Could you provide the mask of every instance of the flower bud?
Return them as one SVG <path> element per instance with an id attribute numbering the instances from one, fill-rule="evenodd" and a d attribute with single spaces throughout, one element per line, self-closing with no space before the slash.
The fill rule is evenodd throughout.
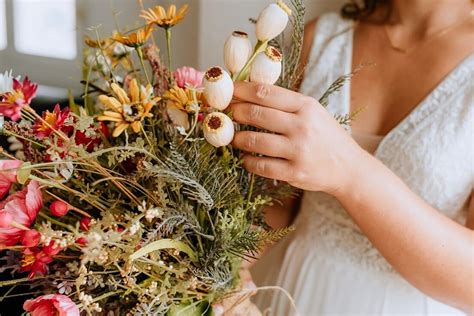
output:
<path id="1" fill-rule="evenodd" d="M 27 231 L 26 231 L 22 239 L 22 245 L 29 248 L 32 247 L 36 247 L 39 243 L 41 236 L 41 235 L 37 230 L 31 229 Z"/>
<path id="2" fill-rule="evenodd" d="M 61 217 L 65 215 L 69 212 L 70 209 L 68 204 L 62 201 L 58 200 L 55 200 L 50 206 L 50 211 L 54 216 Z"/>
<path id="3" fill-rule="evenodd" d="M 212 107 L 218 110 L 224 110 L 230 103 L 233 97 L 234 85 L 232 80 L 228 73 L 220 67 L 216 66 L 217 67 L 211 67 L 205 74 L 203 85 L 204 85 L 204 95 L 208 104 Z"/>
<path id="4" fill-rule="evenodd" d="M 184 130 L 188 130 L 190 127 L 188 115 L 187 113 L 179 109 L 175 108 L 167 108 L 167 113 L 172 123 L 176 126 L 178 126 L 184 128 Z"/>
<path id="5" fill-rule="evenodd" d="M 0 212 L 0 228 L 7 228 L 11 227 L 13 220 L 13 216 L 9 213 L 5 211 L 1 211 L 3 212 Z"/>
<path id="6" fill-rule="evenodd" d="M 82 219 L 80 221 L 80 228 L 85 231 L 88 231 L 90 227 L 91 223 L 91 219 L 88 217 L 82 217 Z"/>
<path id="7" fill-rule="evenodd" d="M 228 116 L 223 113 L 219 112 L 214 112 L 207 115 L 204 121 L 203 126 L 203 130 L 205 139 L 212 145 L 216 147 L 226 146 L 232 142 L 234 135 L 234 126 L 232 120 Z"/>
<path id="8" fill-rule="evenodd" d="M 230 37 L 226 41 L 224 47 L 224 62 L 227 69 L 233 74 L 240 72 L 247 62 L 249 58 L 252 53 L 252 46 L 249 39 L 247 33 L 238 31 L 234 31 Z"/>
<path id="9" fill-rule="evenodd" d="M 289 20 L 289 15 L 291 15 L 291 11 L 288 7 L 282 0 L 277 1 L 279 2 L 268 5 L 260 14 L 257 20 L 256 27 L 256 35 L 258 40 L 263 42 L 268 41 L 273 39 L 283 32 Z"/>
<path id="10" fill-rule="evenodd" d="M 86 246 L 88 243 L 88 241 L 86 237 L 81 237 L 77 239 L 76 238 L 76 242 L 75 240 L 76 244 L 77 244 L 81 246 Z"/>
<path id="11" fill-rule="evenodd" d="M 281 74 L 282 68 L 281 62 L 282 60 L 282 55 L 279 50 L 272 46 L 268 46 L 265 52 L 258 54 L 252 64 L 250 75 L 250 81 L 253 82 L 273 85 L 277 81 Z"/>

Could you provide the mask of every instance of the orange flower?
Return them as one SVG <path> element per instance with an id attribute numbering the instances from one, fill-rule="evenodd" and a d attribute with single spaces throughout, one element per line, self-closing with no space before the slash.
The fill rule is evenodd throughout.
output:
<path id="1" fill-rule="evenodd" d="M 154 24 L 160 27 L 164 28 L 168 28 L 172 27 L 177 24 L 182 20 L 183 20 L 186 14 L 188 9 L 188 5 L 183 6 L 176 12 L 176 5 L 171 5 L 166 12 L 162 6 L 156 6 L 153 8 L 147 10 L 143 10 L 140 16 L 145 19 L 148 25 Z"/>
<path id="2" fill-rule="evenodd" d="M 161 99 L 158 97 L 153 97 L 153 88 L 149 85 L 140 89 L 135 78 L 130 82 L 128 94 L 120 87 L 116 83 L 112 83 L 111 87 L 116 97 L 111 97 L 104 95 L 99 96 L 99 101 L 109 110 L 105 110 L 102 115 L 97 118 L 100 121 L 106 121 L 115 122 L 115 127 L 112 134 L 113 137 L 119 137 L 127 128 L 131 127 L 134 132 L 137 133 L 142 129 L 142 121 L 147 117 L 152 117 L 151 108 Z"/>
<path id="3" fill-rule="evenodd" d="M 153 31 L 153 27 L 152 25 L 148 25 L 144 27 L 139 29 L 135 32 L 130 33 L 127 35 L 122 34 L 118 33 L 113 36 L 113 40 L 114 40 L 124 45 L 135 48 L 139 47 L 145 44 L 146 42 L 150 37 Z"/>

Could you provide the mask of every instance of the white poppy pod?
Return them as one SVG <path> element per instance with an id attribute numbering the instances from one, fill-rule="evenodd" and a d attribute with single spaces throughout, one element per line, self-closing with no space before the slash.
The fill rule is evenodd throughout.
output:
<path id="1" fill-rule="evenodd" d="M 208 104 L 212 107 L 218 110 L 224 110 L 230 103 L 232 99 L 234 90 L 234 85 L 232 80 L 229 74 L 224 70 L 220 67 L 216 66 L 212 67 L 206 71 L 203 82 L 204 90 L 204 95 Z"/>
<path id="2" fill-rule="evenodd" d="M 219 112 L 214 112 L 207 115 L 203 123 L 203 128 L 204 136 L 207 141 L 208 142 L 215 147 L 227 146 L 231 143 L 234 137 L 234 125 L 232 121 L 226 114 Z"/>
<path id="3" fill-rule="evenodd" d="M 187 113 L 179 109 L 175 108 L 167 108 L 167 113 L 172 123 L 176 126 L 178 126 L 184 128 L 184 130 L 189 130 L 190 126 L 188 115 Z"/>
<path id="4" fill-rule="evenodd" d="M 240 72 L 247 62 L 252 53 L 252 46 L 247 33 L 239 31 L 234 31 L 230 37 L 226 41 L 224 47 L 224 62 L 227 69 L 233 74 Z"/>
<path id="5" fill-rule="evenodd" d="M 252 64 L 250 75 L 250 81 L 253 82 L 272 85 L 276 83 L 279 78 L 281 74 L 282 68 L 282 55 L 280 51 L 276 48 L 272 46 L 268 46 L 265 52 L 258 54 Z"/>
<path id="6" fill-rule="evenodd" d="M 268 41 L 273 39 L 283 32 L 287 25 L 289 20 L 289 16 L 291 15 L 291 11 L 286 4 L 282 1 L 278 1 L 277 3 L 273 3 L 268 5 L 260 14 L 257 20 L 256 25 L 256 36 L 258 40 L 263 42 Z"/>

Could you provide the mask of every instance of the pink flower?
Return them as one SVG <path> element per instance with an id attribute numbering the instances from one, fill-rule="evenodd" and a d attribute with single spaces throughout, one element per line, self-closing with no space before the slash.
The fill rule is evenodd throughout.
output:
<path id="1" fill-rule="evenodd" d="M 197 70 L 191 67 L 182 67 L 178 69 L 174 72 L 174 76 L 176 80 L 177 85 L 181 88 L 183 88 L 187 85 L 193 86 L 193 87 L 197 88 L 202 86 L 203 76 L 204 78 L 204 73 Z"/>
<path id="2" fill-rule="evenodd" d="M 37 298 L 28 300 L 24 303 L 23 307 L 25 311 L 30 312 L 32 316 L 79 316 L 80 314 L 79 308 L 77 306 L 70 298 L 64 295 L 56 294 L 51 294 L 47 295 L 44 295 Z"/>
<path id="3" fill-rule="evenodd" d="M 8 92 L 0 97 L 0 114 L 10 118 L 14 121 L 16 121 L 21 118 L 21 110 L 25 105 L 29 105 L 36 94 L 38 86 L 37 84 L 33 84 L 26 76 L 22 84 L 18 79 L 13 79 L 13 91 Z"/>
<path id="4" fill-rule="evenodd" d="M 88 217 L 82 217 L 82 219 L 80 221 L 80 228 L 85 231 L 88 231 L 90 227 L 91 223 L 91 219 Z"/>
<path id="5" fill-rule="evenodd" d="M 17 181 L 17 170 L 23 162 L 19 160 L 0 160 L 0 199 L 4 197 L 10 190 L 13 183 Z"/>
<path id="6" fill-rule="evenodd" d="M 38 181 L 31 181 L 26 188 L 9 196 L 6 200 L 0 203 L 0 212 L 8 212 L 12 217 L 13 221 L 26 227 L 30 227 L 34 221 L 38 213 L 42 206 L 42 197 Z M 12 246 L 21 241 L 26 231 L 12 226 L 7 228 L 0 228 L 0 246 Z"/>

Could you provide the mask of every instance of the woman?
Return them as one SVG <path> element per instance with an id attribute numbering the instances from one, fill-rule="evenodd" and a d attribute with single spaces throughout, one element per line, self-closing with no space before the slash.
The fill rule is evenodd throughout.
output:
<path id="1" fill-rule="evenodd" d="M 474 313 L 474 203 L 471 199 L 474 182 L 474 85 L 474 31 L 473 5 L 470 0 L 365 0 L 362 9 L 352 3 L 343 10 L 344 18 L 336 14 L 324 15 L 307 27 L 303 57 L 307 64 L 300 94 L 279 88 L 245 83 L 236 84 L 235 97 L 242 100 L 231 108 L 236 121 L 265 129 L 275 133 L 239 132 L 236 136 L 233 145 L 250 153 L 257 153 L 264 156 L 247 155 L 244 159 L 246 169 L 259 175 L 288 182 L 294 186 L 306 190 L 295 222 L 296 230 L 261 260 L 253 272 L 257 285 L 277 285 L 287 290 L 295 300 L 300 315 L 351 314 L 443 314 Z M 362 64 L 366 65 L 340 93 L 331 97 L 328 112 L 315 101 L 339 75 L 348 73 Z M 288 298 L 274 290 L 259 296 L 258 302 L 261 308 L 271 307 L 270 315 L 290 315 Z M 352 137 L 329 114 L 346 114 L 362 106 L 366 108 L 352 124 Z"/>

